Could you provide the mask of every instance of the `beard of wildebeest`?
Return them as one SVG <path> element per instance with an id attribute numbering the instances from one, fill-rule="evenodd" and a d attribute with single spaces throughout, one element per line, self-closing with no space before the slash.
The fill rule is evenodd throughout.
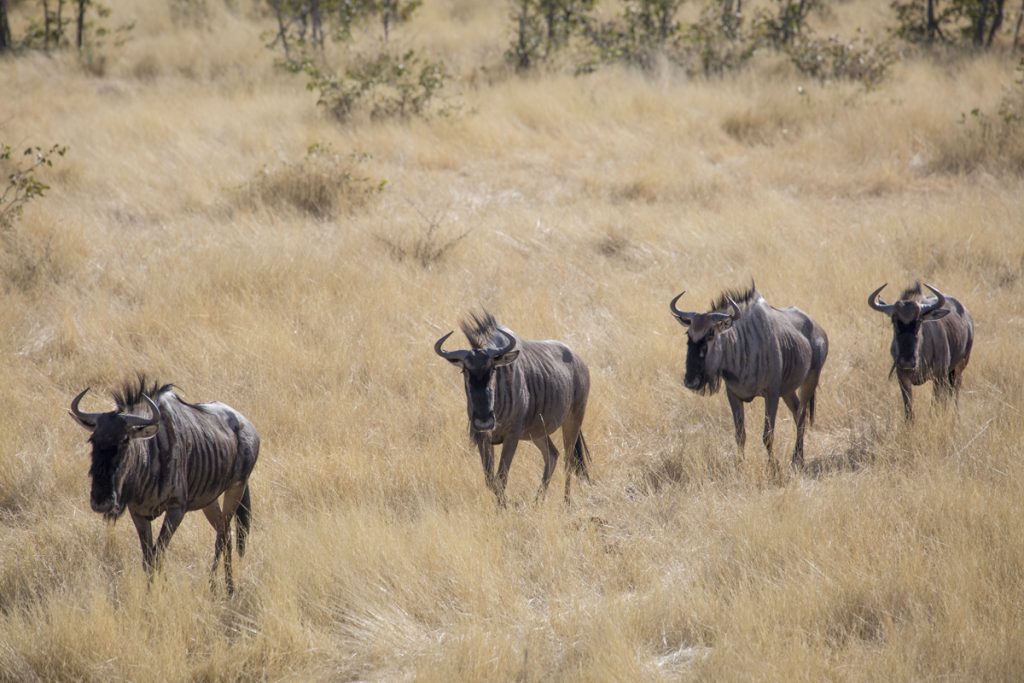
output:
<path id="1" fill-rule="evenodd" d="M 129 442 L 126 437 L 105 434 L 109 430 L 102 430 L 102 421 L 90 439 L 92 446 L 90 474 L 91 480 L 90 504 L 93 511 L 104 514 L 109 520 L 116 520 L 125 510 L 121 504 L 121 494 L 117 481 Z"/>
<path id="2" fill-rule="evenodd" d="M 694 340 L 688 330 L 687 337 L 687 349 L 684 385 L 689 389 L 701 395 L 713 395 L 720 389 L 721 377 L 714 362 L 717 358 L 716 337 L 713 329 L 698 340 Z"/>
<path id="3" fill-rule="evenodd" d="M 471 432 L 487 432 L 493 429 L 495 425 L 494 404 L 494 383 L 495 367 L 489 358 L 484 358 L 478 368 L 472 361 L 477 359 L 467 358 L 467 362 L 463 365 L 463 370 L 467 400 L 467 410 Z"/>
<path id="4" fill-rule="evenodd" d="M 896 366 L 902 370 L 912 370 L 917 367 L 918 359 L 918 352 L 921 341 L 920 331 L 921 321 L 917 319 L 905 323 L 894 316 L 893 322 L 894 328 L 894 340 L 897 353 Z"/>

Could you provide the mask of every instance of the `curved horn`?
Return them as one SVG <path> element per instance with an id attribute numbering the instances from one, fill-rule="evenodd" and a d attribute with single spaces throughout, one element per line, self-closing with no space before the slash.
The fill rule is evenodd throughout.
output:
<path id="1" fill-rule="evenodd" d="M 891 304 L 887 304 L 878 297 L 879 293 L 888 285 L 885 283 L 870 294 L 868 298 L 868 305 L 873 309 L 887 315 L 892 315 L 895 307 Z"/>
<path id="2" fill-rule="evenodd" d="M 926 307 L 922 307 L 922 315 L 926 314 L 943 307 L 946 301 L 945 295 L 941 292 L 927 283 L 924 283 L 926 287 L 932 291 L 936 295 L 937 299 L 935 303 Z"/>
<path id="3" fill-rule="evenodd" d="M 436 354 L 451 362 L 460 362 L 467 356 L 469 352 L 464 350 L 448 351 L 444 351 L 442 347 L 444 343 L 455 331 L 451 331 L 435 342 L 434 349 Z"/>
<path id="4" fill-rule="evenodd" d="M 123 415 L 124 420 L 127 425 L 133 427 L 141 427 L 157 425 L 161 419 L 161 413 L 156 403 L 147 395 L 143 394 L 144 400 L 149 404 L 151 412 L 151 417 L 147 418 L 130 414 Z"/>
<path id="5" fill-rule="evenodd" d="M 739 319 L 741 315 L 741 312 L 737 304 L 731 297 L 727 297 L 731 310 L 732 308 L 731 318 L 735 321 Z"/>
<path id="6" fill-rule="evenodd" d="M 84 427 L 88 429 L 95 429 L 98 417 L 103 413 L 86 413 L 79 410 L 78 406 L 80 401 L 89 390 L 89 386 L 77 395 L 71 403 L 69 414 Z"/>
<path id="7" fill-rule="evenodd" d="M 673 315 L 686 326 L 691 325 L 693 317 L 697 314 L 694 312 L 688 312 L 680 310 L 676 306 L 677 301 L 685 294 L 685 290 L 670 301 L 670 309 Z"/>
<path id="8" fill-rule="evenodd" d="M 516 338 L 501 328 L 497 331 L 506 338 L 508 343 L 501 348 L 497 349 L 487 349 L 486 352 L 491 358 L 498 358 L 513 350 L 516 346 Z"/>

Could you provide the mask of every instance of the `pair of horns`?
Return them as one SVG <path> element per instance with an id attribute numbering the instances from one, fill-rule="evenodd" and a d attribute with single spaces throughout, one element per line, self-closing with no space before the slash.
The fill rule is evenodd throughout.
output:
<path id="1" fill-rule="evenodd" d="M 161 419 L 161 414 L 157 405 L 145 393 L 142 398 L 149 404 L 152 416 L 148 418 L 130 414 L 120 415 L 129 427 L 144 427 L 157 425 Z M 95 428 L 99 417 L 105 413 L 86 413 L 78 409 L 80 401 L 89 390 L 88 386 L 72 400 L 70 411 L 71 415 L 84 426 L 91 429 Z"/>
<path id="2" fill-rule="evenodd" d="M 881 300 L 879 296 L 880 292 L 888 285 L 885 283 L 870 294 L 868 298 L 868 305 L 875 310 L 890 316 L 892 315 L 895 309 L 895 304 L 888 304 Z M 944 294 L 927 283 L 923 284 L 936 295 L 936 299 L 934 303 L 922 305 L 921 311 L 921 315 L 924 315 L 940 308 L 945 304 L 946 298 Z"/>
<path id="3" fill-rule="evenodd" d="M 712 323 L 719 323 L 727 320 L 731 320 L 735 321 L 739 319 L 741 314 L 739 307 L 731 297 L 726 297 L 732 311 L 731 313 L 713 312 L 709 313 L 708 316 Z M 683 291 L 670 302 L 670 308 L 673 315 L 681 322 L 688 327 L 699 313 L 690 311 L 683 311 L 676 307 L 676 302 L 686 293 Z"/>
<path id="4" fill-rule="evenodd" d="M 467 350 L 444 351 L 442 347 L 444 343 L 455 331 L 450 332 L 438 339 L 434 346 L 434 351 L 441 357 L 452 362 L 460 362 L 466 358 L 471 352 Z M 515 338 L 503 330 L 498 330 L 501 335 L 505 338 L 506 342 L 502 347 L 496 349 L 492 348 L 485 348 L 484 351 L 490 358 L 495 359 L 500 357 L 511 351 L 515 348 L 516 344 Z"/>

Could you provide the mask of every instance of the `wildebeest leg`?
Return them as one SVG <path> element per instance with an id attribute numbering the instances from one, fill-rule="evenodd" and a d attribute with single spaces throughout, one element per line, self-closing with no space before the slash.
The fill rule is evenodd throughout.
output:
<path id="1" fill-rule="evenodd" d="M 225 582 L 228 595 L 232 595 L 234 590 L 232 564 L 232 552 L 230 540 L 230 528 L 231 522 L 244 494 L 246 482 L 239 482 L 225 490 L 223 497 L 223 518 L 224 532 L 223 536 L 224 550 Z"/>
<path id="2" fill-rule="evenodd" d="M 792 414 L 796 428 L 796 442 L 793 455 L 791 461 L 791 466 L 795 469 L 799 469 L 803 467 L 803 445 L 805 426 L 805 420 L 806 408 L 795 391 L 782 397 Z"/>
<path id="3" fill-rule="evenodd" d="M 901 394 L 903 400 L 905 412 L 905 418 L 908 422 L 914 419 L 912 401 L 912 385 L 910 380 L 907 376 L 900 374 L 898 378 Z"/>
<path id="4" fill-rule="evenodd" d="M 744 407 L 742 402 L 732 391 L 727 389 L 727 396 L 730 408 L 732 412 L 735 430 L 735 436 L 738 447 L 741 452 L 744 448 L 746 438 L 744 420 Z"/>
<path id="5" fill-rule="evenodd" d="M 570 492 L 572 475 L 579 466 L 574 465 L 575 450 L 581 433 L 582 415 L 576 415 L 570 414 L 562 424 L 563 449 L 565 462 L 565 476 L 564 499 L 566 505 L 570 504 Z M 589 477 L 584 468 L 583 473 L 576 471 L 576 476 Z"/>
<path id="6" fill-rule="evenodd" d="M 518 444 L 518 438 L 510 436 L 506 438 L 503 444 L 496 477 L 496 488 L 495 492 L 499 506 L 506 507 L 506 501 L 505 492 L 509 470 Z"/>
<path id="7" fill-rule="evenodd" d="M 150 520 L 144 518 L 130 511 L 132 520 L 134 524 L 138 534 L 143 556 L 143 565 L 147 574 L 151 574 L 154 566 L 154 550 Z"/>
<path id="8" fill-rule="evenodd" d="M 497 494 L 494 478 L 493 451 L 493 446 L 489 441 L 483 440 L 478 443 L 478 449 L 481 459 L 481 461 L 485 476 L 485 482 L 488 489 Z"/>
<path id="9" fill-rule="evenodd" d="M 773 454 L 773 447 L 775 424 L 780 395 L 775 392 L 769 392 L 765 398 L 765 416 L 763 436 L 763 442 L 767 450 L 768 458 L 768 466 L 773 475 L 778 475 L 778 465 L 775 460 Z"/>
<path id="10" fill-rule="evenodd" d="M 541 482 L 535 497 L 535 502 L 540 502 L 545 497 L 548 486 L 557 462 L 559 454 L 554 444 L 548 435 L 539 438 L 533 439 L 533 442 L 541 452 L 544 459 L 544 468 Z"/>
<path id="11" fill-rule="evenodd" d="M 949 374 L 950 384 L 954 401 L 958 406 L 958 400 L 960 388 L 962 384 L 963 373 L 966 366 L 966 361 L 964 360 L 953 367 Z"/>
<path id="12" fill-rule="evenodd" d="M 185 512 L 184 508 L 180 507 L 173 507 L 167 509 L 161 529 L 154 548 L 154 564 L 158 565 L 164 552 L 177 528 L 180 524 Z"/>
<path id="13" fill-rule="evenodd" d="M 227 545 L 227 525 L 218 500 L 215 499 L 212 503 L 202 509 L 204 514 L 216 533 L 215 550 L 215 554 L 211 568 L 211 588 L 215 585 L 216 572 L 220 559 L 222 553 Z"/>
<path id="14" fill-rule="evenodd" d="M 940 379 L 936 378 L 933 382 L 933 389 L 934 397 L 937 402 L 944 403 L 952 396 L 953 392 L 952 376 L 952 370 L 947 376 Z"/>

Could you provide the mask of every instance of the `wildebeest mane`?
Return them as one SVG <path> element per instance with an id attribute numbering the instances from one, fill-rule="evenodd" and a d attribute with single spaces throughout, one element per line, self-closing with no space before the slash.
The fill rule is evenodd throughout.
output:
<path id="1" fill-rule="evenodd" d="M 745 310 L 752 304 L 761 298 L 761 294 L 757 291 L 755 283 L 752 279 L 749 287 L 745 289 L 728 289 L 723 291 L 716 300 L 713 300 L 711 304 L 711 311 L 730 313 L 732 309 L 729 304 L 729 299 L 732 299 L 739 307 L 741 311 Z"/>
<path id="2" fill-rule="evenodd" d="M 923 295 L 920 281 L 916 281 L 913 285 L 906 288 L 898 299 L 902 300 L 917 301 L 919 302 L 923 300 Z"/>
<path id="3" fill-rule="evenodd" d="M 179 388 L 172 383 L 161 383 L 155 380 L 151 381 L 142 373 L 138 373 L 134 382 L 130 380 L 124 382 L 119 389 L 114 391 L 112 395 L 119 412 L 130 411 L 140 405 L 144 405 L 143 395 L 149 396 L 154 402 L 159 403 L 159 395 Z M 175 394 L 175 398 L 181 403 L 197 410 L 203 410 L 202 406 L 185 401 Z"/>
<path id="4" fill-rule="evenodd" d="M 460 322 L 460 327 L 473 349 L 497 346 L 506 343 L 498 334 L 499 330 L 499 324 L 493 315 L 484 308 L 480 313 L 472 312 Z"/>
<path id="5" fill-rule="evenodd" d="M 151 381 L 142 373 L 138 373 L 134 382 L 130 380 L 124 382 L 121 387 L 112 393 L 112 397 L 116 404 L 119 412 L 129 410 L 144 402 L 143 395 L 148 396 L 156 402 L 159 395 L 174 388 L 173 383 L 162 384 L 158 381 Z"/>

